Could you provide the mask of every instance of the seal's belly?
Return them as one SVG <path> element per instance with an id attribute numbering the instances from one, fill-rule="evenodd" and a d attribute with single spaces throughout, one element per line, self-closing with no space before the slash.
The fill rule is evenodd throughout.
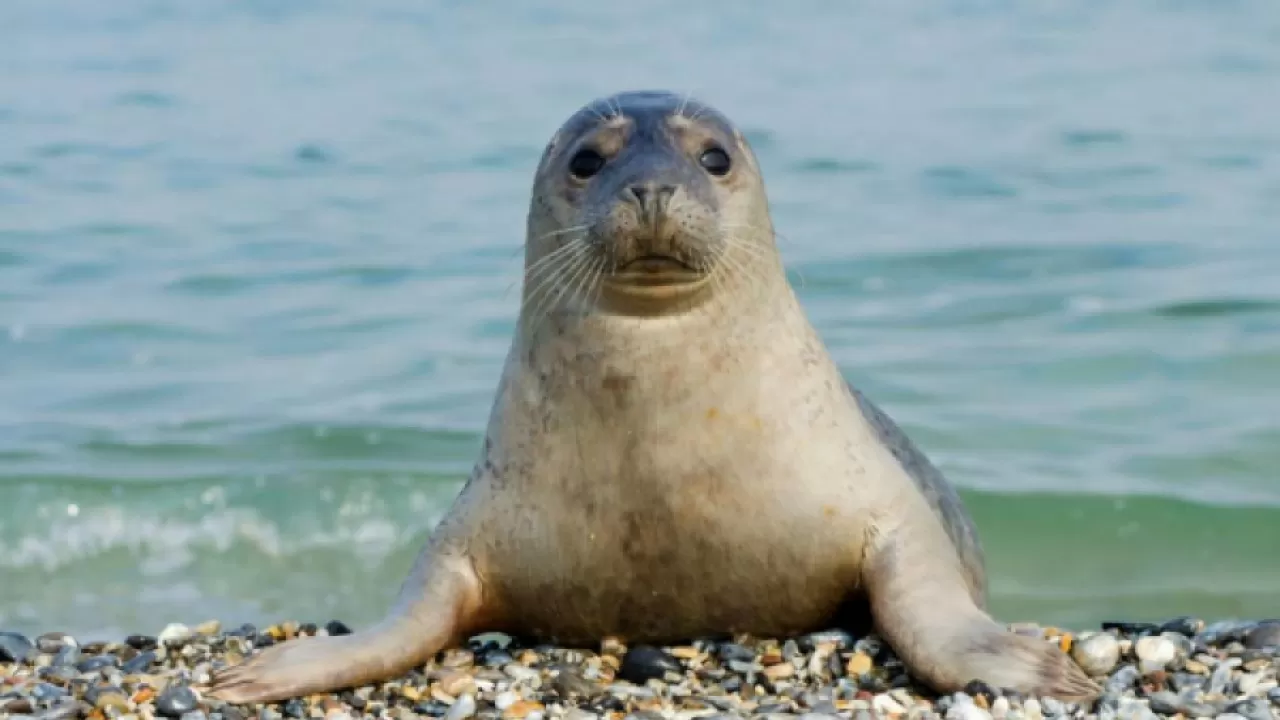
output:
<path id="1" fill-rule="evenodd" d="M 560 496 L 554 492 L 522 499 L 520 512 L 505 515 L 509 526 L 499 531 L 504 540 L 489 554 L 485 585 L 503 607 L 512 630 L 565 642 L 594 642 L 604 635 L 617 634 L 632 640 L 672 640 L 728 632 L 784 634 L 822 627 L 857 589 L 861 533 L 840 498 L 819 498 L 783 493 L 774 499 L 759 491 L 761 485 L 709 473 L 681 484 L 624 477 Z"/>

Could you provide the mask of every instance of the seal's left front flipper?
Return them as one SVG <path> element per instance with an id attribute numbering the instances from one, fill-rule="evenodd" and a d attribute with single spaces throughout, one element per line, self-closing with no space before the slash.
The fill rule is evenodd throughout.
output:
<path id="1" fill-rule="evenodd" d="M 328 692 L 390 679 L 424 663 L 470 627 L 479 612 L 479 582 L 468 559 L 452 556 L 425 556 L 406 582 L 395 609 L 377 626 L 351 635 L 294 639 L 272 646 L 240 664 L 215 672 L 206 692 L 226 702 L 243 704 L 272 702 L 320 692 Z"/>
<path id="2" fill-rule="evenodd" d="M 932 528 L 916 526 L 875 534 L 868 548 L 862 575 L 877 632 L 888 642 L 912 674 L 941 693 L 956 692 L 975 679 L 994 687 L 1037 696 L 1050 696 L 1063 701 L 1089 703 L 1102 691 L 1067 654 L 1050 642 L 1008 632 L 972 601 L 959 563 L 938 563 L 938 554 L 952 552 L 946 538 Z"/>

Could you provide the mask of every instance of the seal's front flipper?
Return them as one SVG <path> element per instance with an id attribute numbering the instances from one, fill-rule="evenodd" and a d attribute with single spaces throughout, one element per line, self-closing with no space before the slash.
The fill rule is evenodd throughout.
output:
<path id="1" fill-rule="evenodd" d="M 314 693 L 332 691 L 389 679 L 425 662 L 471 627 L 479 609 L 479 582 L 469 562 L 457 557 L 425 557 L 403 586 L 396 607 L 379 625 L 351 635 L 294 639 L 272 646 L 243 663 L 216 672 L 205 691 L 226 702 L 239 704 L 272 702 Z"/>
<path id="2" fill-rule="evenodd" d="M 872 536 L 865 560 L 863 578 L 877 632 L 887 641 L 912 674 L 941 693 L 956 692 L 975 679 L 998 689 L 1010 689 L 1029 695 L 1050 696 L 1063 701 L 1089 703 L 1102 691 L 1067 654 L 1050 642 L 1008 632 L 973 602 L 959 562 L 942 562 L 940 555 L 954 552 L 940 530 L 931 527 L 911 526 Z"/>

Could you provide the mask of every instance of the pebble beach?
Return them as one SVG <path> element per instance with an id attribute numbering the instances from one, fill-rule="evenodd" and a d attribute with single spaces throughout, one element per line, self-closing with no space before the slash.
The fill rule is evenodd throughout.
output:
<path id="1" fill-rule="evenodd" d="M 682 646 L 626 646 L 611 637 L 592 649 L 525 644 L 501 633 L 478 635 L 405 675 L 383 683 L 263 705 L 229 705 L 199 692 L 212 671 L 250 656 L 258 649 L 304 636 L 350 633 L 340 621 L 318 624 L 289 622 L 260 629 L 249 625 L 224 630 L 216 620 L 193 626 L 171 623 L 152 636 L 132 635 L 115 642 L 81 643 L 67 633 L 49 632 L 34 638 L 0 631 L 0 717 L 15 719 L 177 720 L 331 720 L 429 717 L 450 720 L 642 719 L 737 718 L 945 718 L 949 720 L 1040 720 L 1044 718 L 1214 718 L 1218 720 L 1277 720 L 1280 716 L 1280 620 L 1206 622 L 1182 616 L 1161 624 L 1119 622 L 1080 632 L 1022 624 L 1009 627 L 1059 645 L 1105 688 L 1100 698 L 1087 706 L 1007 692 L 976 682 L 954 695 L 935 694 L 912 680 L 887 645 L 875 636 L 855 637 L 838 629 L 790 638 L 737 638 L 694 641 Z"/>

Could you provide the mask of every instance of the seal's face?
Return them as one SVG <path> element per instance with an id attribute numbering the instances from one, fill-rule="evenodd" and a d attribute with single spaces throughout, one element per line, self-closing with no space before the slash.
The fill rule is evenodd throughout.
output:
<path id="1" fill-rule="evenodd" d="M 670 304 L 689 300 L 709 286 L 735 236 L 748 222 L 725 222 L 726 217 L 743 217 L 734 205 L 752 206 L 744 195 L 762 195 L 754 158 L 742 135 L 717 111 L 698 102 L 667 93 L 631 92 L 596 101 L 569 118 L 549 144 L 539 167 L 531 214 L 531 257 L 578 256 L 582 275 L 590 277 L 593 268 L 598 284 L 597 299 L 609 304 Z"/>

